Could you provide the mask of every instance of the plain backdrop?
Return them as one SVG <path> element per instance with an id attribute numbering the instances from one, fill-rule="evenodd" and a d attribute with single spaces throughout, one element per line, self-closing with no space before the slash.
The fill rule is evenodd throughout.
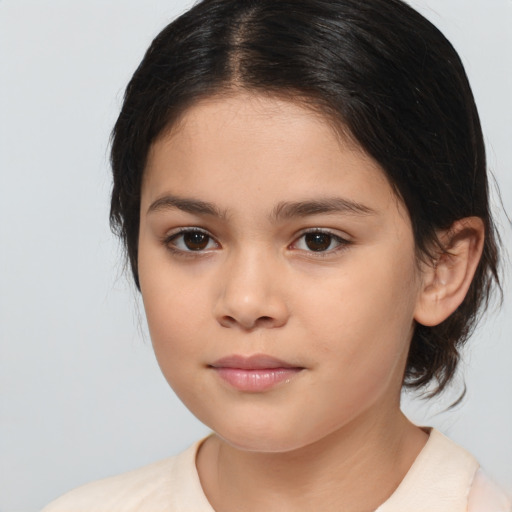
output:
<path id="1" fill-rule="evenodd" d="M 0 0 L 0 452 L 0 512 L 34 512 L 63 492 L 85 482 L 131 469 L 178 452 L 207 432 L 180 403 L 164 381 L 153 356 L 140 301 L 123 270 L 121 250 L 108 228 L 108 205 L 111 183 L 108 162 L 108 137 L 121 103 L 124 88 L 154 35 L 191 3 L 177 0 L 46 0 Z M 501 312 L 490 314 L 474 336 L 463 365 L 468 392 L 464 403 L 451 412 L 443 412 L 460 390 L 460 384 L 444 399 L 427 402 L 405 397 L 405 408 L 418 423 L 436 426 L 473 452 L 493 477 L 512 492 L 512 293 L 509 279 Z M 415 0 L 411 3 L 443 30 L 461 54 L 474 89 L 486 137 L 490 165 L 501 188 L 505 208 L 512 213 L 512 2 L 508 0 Z M 494 200 L 506 246 L 511 247 L 510 224 Z"/>

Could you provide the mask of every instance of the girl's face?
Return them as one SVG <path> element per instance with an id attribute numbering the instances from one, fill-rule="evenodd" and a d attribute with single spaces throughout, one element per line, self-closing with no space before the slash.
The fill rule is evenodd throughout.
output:
<path id="1" fill-rule="evenodd" d="M 334 433 L 390 421 L 399 414 L 399 394 L 421 286 L 409 217 L 377 164 L 353 144 L 342 140 L 322 117 L 293 102 L 255 95 L 242 94 L 202 101 L 188 110 L 177 128 L 161 137 L 150 150 L 142 191 L 139 254 L 140 284 L 155 353 L 167 381 L 191 411 L 222 438 L 238 448 L 259 451 L 286 451 L 306 446 Z"/>

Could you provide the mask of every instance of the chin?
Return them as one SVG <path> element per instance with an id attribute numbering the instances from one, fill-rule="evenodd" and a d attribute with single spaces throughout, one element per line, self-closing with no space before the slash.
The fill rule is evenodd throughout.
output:
<path id="1" fill-rule="evenodd" d="M 231 425 L 227 427 L 223 425 L 213 425 L 210 427 L 218 437 L 231 446 L 239 450 L 250 452 L 271 453 L 284 453 L 294 451 L 315 443 L 325 436 L 318 433 L 318 431 L 312 432 L 302 431 L 295 426 L 286 425 L 282 422 L 277 421 L 275 424 L 269 422 L 254 424 L 256 423 Z M 330 434 L 326 431 L 325 435 Z"/>
<path id="2" fill-rule="evenodd" d="M 248 433 L 231 435 L 222 435 L 216 432 L 217 436 L 231 446 L 241 451 L 265 453 L 281 453 L 290 452 L 303 447 L 303 443 L 291 443 L 289 439 L 284 439 L 272 437 L 268 435 L 263 435 L 259 436 L 253 435 L 248 435 Z"/>

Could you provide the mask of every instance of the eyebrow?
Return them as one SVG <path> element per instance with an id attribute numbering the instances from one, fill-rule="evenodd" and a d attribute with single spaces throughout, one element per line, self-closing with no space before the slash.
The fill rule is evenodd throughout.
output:
<path id="1" fill-rule="evenodd" d="M 360 203 L 343 198 L 337 197 L 292 202 L 280 202 L 272 211 L 269 218 L 274 222 L 285 220 L 296 217 L 303 217 L 315 215 L 336 213 L 365 216 L 376 214 L 376 211 Z M 219 218 L 227 218 L 227 210 L 222 210 L 212 203 L 191 198 L 179 197 L 171 195 L 167 195 L 154 201 L 149 207 L 147 213 L 177 209 L 189 213 L 199 215 L 207 215 Z"/>
<path id="2" fill-rule="evenodd" d="M 221 210 L 211 203 L 190 198 L 179 197 L 171 195 L 167 195 L 154 201 L 149 207 L 147 213 L 159 211 L 164 211 L 172 209 L 178 209 L 185 212 L 198 215 L 208 215 L 221 218 L 226 218 L 226 211 Z"/>
<path id="3" fill-rule="evenodd" d="M 365 216 L 370 215 L 376 215 L 376 211 L 360 203 L 343 198 L 337 197 L 331 197 L 318 200 L 293 202 L 282 202 L 277 205 L 272 212 L 271 217 L 274 221 L 284 220 L 295 217 L 304 217 L 314 215 L 336 213 Z"/>

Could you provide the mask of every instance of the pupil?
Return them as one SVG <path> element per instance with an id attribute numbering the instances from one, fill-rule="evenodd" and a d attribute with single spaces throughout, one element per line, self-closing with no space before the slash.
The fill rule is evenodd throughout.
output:
<path id="1" fill-rule="evenodd" d="M 331 236 L 327 234 L 319 233 L 310 233 L 305 235 L 305 241 L 308 248 L 313 251 L 324 251 L 330 247 L 331 241 Z"/>
<path id="2" fill-rule="evenodd" d="M 205 249 L 208 244 L 208 236 L 203 233 L 199 232 L 191 232 L 185 233 L 183 239 L 186 246 L 189 250 L 200 250 Z"/>

